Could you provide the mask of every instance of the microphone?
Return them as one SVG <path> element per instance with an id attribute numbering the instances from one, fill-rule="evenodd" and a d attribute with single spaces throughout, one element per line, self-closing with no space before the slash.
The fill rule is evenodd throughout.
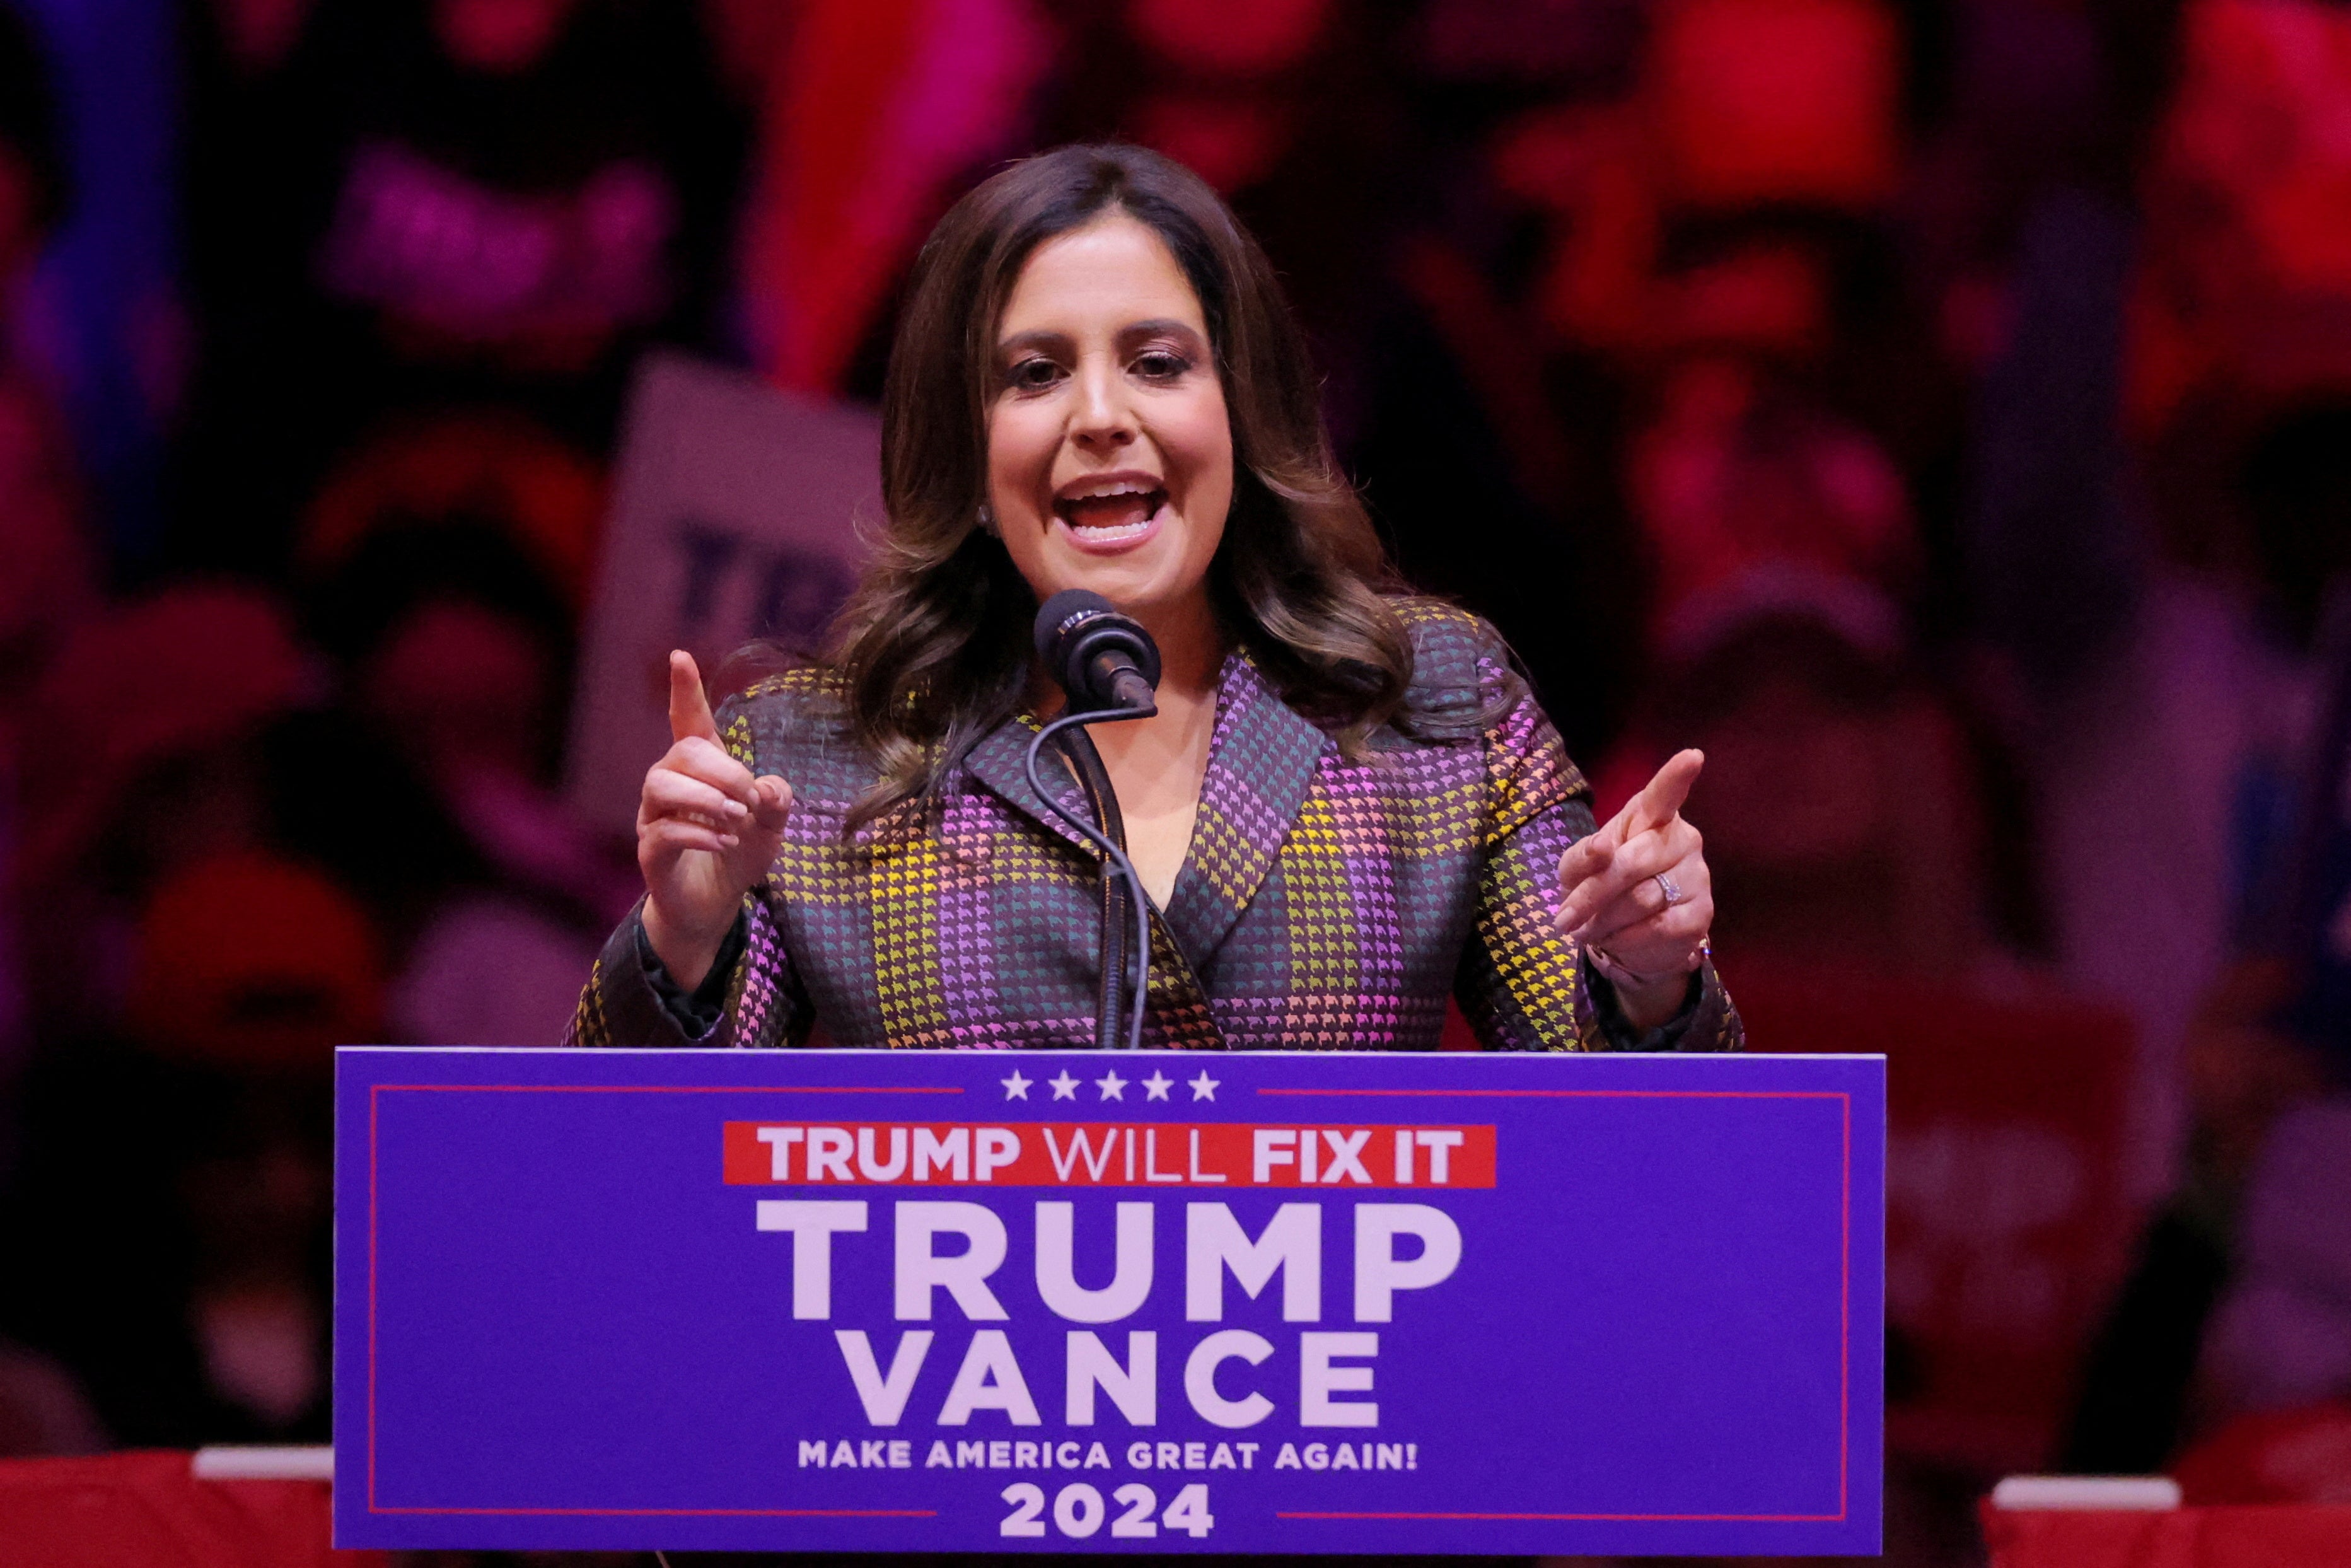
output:
<path id="1" fill-rule="evenodd" d="M 1098 594 L 1075 588 L 1053 595 L 1040 608 L 1033 629 L 1037 652 L 1051 675 L 1067 694 L 1071 713 L 1116 713 L 1144 717 L 1155 713 L 1155 689 L 1161 674 L 1160 655 L 1148 632 Z"/>
<path id="2" fill-rule="evenodd" d="M 1100 991 L 1095 1041 L 1101 1049 L 1139 1048 L 1147 1005 L 1150 957 L 1150 901 L 1125 852 L 1123 828 L 1113 787 L 1084 726 L 1154 716 L 1161 661 L 1149 632 L 1097 593 L 1071 589 L 1056 594 L 1040 606 L 1033 629 L 1038 655 L 1068 696 L 1067 711 L 1039 729 L 1023 758 L 1027 780 L 1041 803 L 1102 853 Z M 1044 786 L 1037 768 L 1044 747 L 1056 741 L 1071 764 L 1097 821 L 1091 823 L 1063 806 Z"/>

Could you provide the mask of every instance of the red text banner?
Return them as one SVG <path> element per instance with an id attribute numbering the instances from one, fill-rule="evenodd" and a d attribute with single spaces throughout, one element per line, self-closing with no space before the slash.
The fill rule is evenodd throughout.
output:
<path id="1" fill-rule="evenodd" d="M 729 1121 L 723 1130 L 725 1181 L 730 1185 L 947 1186 L 1303 1187 L 1456 1189 L 1494 1187 L 1497 1140 L 1493 1125 L 1318 1125 L 1246 1124 L 757 1122 Z"/>

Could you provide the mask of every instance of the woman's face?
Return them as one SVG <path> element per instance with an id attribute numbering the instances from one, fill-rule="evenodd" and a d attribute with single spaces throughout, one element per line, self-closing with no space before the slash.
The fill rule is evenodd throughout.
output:
<path id="1" fill-rule="evenodd" d="M 1040 245 L 1016 281 L 998 326 L 987 429 L 989 504 L 1007 550 L 1040 601 L 1068 588 L 1090 589 L 1148 622 L 1206 608 L 1207 570 L 1222 536 L 1234 491 L 1233 449 L 1226 405 L 1200 304 L 1175 259 L 1152 230 L 1123 214 L 1107 217 Z"/>

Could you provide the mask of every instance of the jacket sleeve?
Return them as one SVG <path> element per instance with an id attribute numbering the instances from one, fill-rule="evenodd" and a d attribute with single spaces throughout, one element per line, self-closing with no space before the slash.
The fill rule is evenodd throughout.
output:
<path id="1" fill-rule="evenodd" d="M 602 1048 L 766 1048 L 800 1044 L 810 1033 L 813 1013 L 788 956 L 766 892 L 748 894 L 737 929 L 740 947 L 723 974 L 723 1003 L 713 1015 L 701 994 L 686 995 L 670 980 L 642 935 L 641 902 L 611 935 L 593 967 L 563 1042 L 567 1046 Z"/>
<path id="2" fill-rule="evenodd" d="M 1511 679 L 1498 640 L 1479 655 L 1479 687 L 1497 696 L 1514 688 L 1517 695 L 1486 733 L 1487 811 L 1473 925 L 1456 980 L 1456 999 L 1482 1044 L 1489 1050 L 1693 1051 L 1740 1050 L 1744 1032 L 1709 958 L 1698 972 L 1681 1013 L 1657 1029 L 1641 1032 L 1623 1016 L 1609 983 L 1552 923 L 1560 901 L 1558 863 L 1571 844 L 1595 830 L 1589 787 L 1567 757 L 1556 731 L 1523 686 Z"/>

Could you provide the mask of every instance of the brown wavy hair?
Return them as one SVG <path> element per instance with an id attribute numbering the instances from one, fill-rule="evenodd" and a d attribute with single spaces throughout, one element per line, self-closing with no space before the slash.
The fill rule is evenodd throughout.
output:
<path id="1" fill-rule="evenodd" d="M 1024 262 L 1040 244 L 1113 214 L 1148 225 L 1168 247 L 1200 301 L 1228 410 L 1235 458 L 1235 493 L 1222 542 L 1210 568 L 1210 589 L 1224 633 L 1247 649 L 1286 700 L 1357 754 L 1378 726 L 1405 719 L 1414 650 L 1394 601 L 1402 591 L 1357 495 L 1334 462 L 1304 340 L 1264 254 L 1204 181 L 1149 150 L 1120 145 L 1071 145 L 1017 162 L 970 191 L 936 225 L 918 256 L 887 370 L 880 434 L 885 523 L 865 577 L 835 624 L 831 662 L 844 681 L 850 730 L 881 762 L 881 779 L 852 815 L 862 822 L 929 789 L 985 733 L 1017 709 L 1031 680 L 1034 595 L 998 540 L 977 526 L 987 490 L 987 419 L 999 317 Z"/>

